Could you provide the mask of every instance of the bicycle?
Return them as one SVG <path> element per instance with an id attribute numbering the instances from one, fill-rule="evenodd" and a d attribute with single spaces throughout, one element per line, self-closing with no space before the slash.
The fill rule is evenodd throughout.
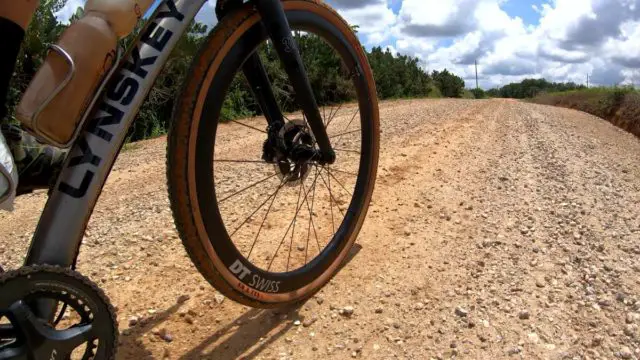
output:
<path id="1" fill-rule="evenodd" d="M 364 51 L 351 27 L 333 10 L 319 0 L 220 0 L 215 8 L 219 20 L 194 59 L 181 94 L 177 100 L 167 143 L 167 173 L 170 202 L 176 226 L 189 256 L 205 279 L 222 294 L 237 302 L 256 308 L 271 308 L 298 303 L 314 295 L 337 273 L 363 225 L 375 184 L 379 147 L 379 116 L 374 79 Z M 55 186 L 51 190 L 22 268 L 0 274 L 0 322 L 0 359 L 55 359 L 77 354 L 82 358 L 111 359 L 115 356 L 118 334 L 115 311 L 99 287 L 74 270 L 82 239 L 93 209 L 137 113 L 174 46 L 207 0 L 163 0 L 97 93 Z M 317 35 L 340 58 L 344 86 L 356 96 L 355 114 L 336 118 L 342 104 L 327 111 L 317 103 L 293 31 L 298 31 L 299 42 Z M 228 126 L 219 124 L 227 90 L 238 74 L 243 75 L 266 122 L 264 131 L 253 123 L 234 120 Z M 277 55 L 295 92 L 295 102 L 302 111 L 302 119 L 289 119 L 281 107 L 260 53 L 265 48 Z M 259 145 L 241 150 L 249 159 L 224 159 L 225 149 L 215 147 L 239 141 L 238 128 L 256 132 Z M 281 190 L 298 194 L 292 221 L 279 217 L 272 226 L 267 219 Z M 252 254 L 269 254 L 257 244 L 261 234 L 286 229 L 285 236 L 263 246 L 270 249 L 278 244 L 275 255 L 251 259 Z M 248 217 L 237 227 L 224 215 L 256 197 L 259 208 L 250 208 Z M 292 251 L 298 216 L 307 220 L 306 245 L 297 244 L 296 253 Z M 267 173 L 274 171 L 269 177 L 243 186 L 237 174 Z M 244 166 L 225 178 L 215 173 L 235 166 Z M 259 224 L 258 230 L 242 235 L 242 227 L 248 223 Z M 330 184 L 346 193 L 347 201 L 336 199 Z M 265 195 L 253 188 L 276 181 Z M 340 121 L 348 124 L 344 131 L 329 133 Z M 337 148 L 335 143 L 360 146 L 356 149 Z M 311 239 L 314 233 L 318 253 L 313 255 Z M 221 136 L 235 124 L 229 139 Z M 335 165 L 349 162 L 351 169 L 339 168 Z M 288 249 L 288 256 L 278 255 L 280 249 Z M 285 271 L 271 270 L 274 263 Z M 321 246 L 317 232 L 327 243 Z M 330 205 L 318 205 L 324 198 Z"/>

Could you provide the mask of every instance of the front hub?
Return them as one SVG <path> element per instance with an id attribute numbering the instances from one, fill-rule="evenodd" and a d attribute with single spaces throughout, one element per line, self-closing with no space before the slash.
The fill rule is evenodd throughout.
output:
<path id="1" fill-rule="evenodd" d="M 314 163 L 317 163 L 316 159 L 318 153 L 314 146 L 315 142 L 305 122 L 301 120 L 294 120 L 286 123 L 277 134 L 276 149 L 273 153 L 273 161 L 279 178 L 289 186 L 296 186 L 306 179 Z"/>

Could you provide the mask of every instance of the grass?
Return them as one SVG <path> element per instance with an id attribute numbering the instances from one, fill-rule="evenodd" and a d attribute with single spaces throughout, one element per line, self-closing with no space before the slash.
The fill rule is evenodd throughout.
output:
<path id="1" fill-rule="evenodd" d="M 532 102 L 542 104 L 564 107 L 579 110 L 600 117 L 609 121 L 615 125 L 640 137 L 640 92 L 630 87 L 620 87 L 616 88 L 594 88 L 556 93 L 547 93 L 539 95 L 532 99 Z"/>

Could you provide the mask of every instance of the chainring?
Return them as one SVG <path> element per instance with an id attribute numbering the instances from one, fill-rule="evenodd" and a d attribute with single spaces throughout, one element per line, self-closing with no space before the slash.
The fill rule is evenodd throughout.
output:
<path id="1" fill-rule="evenodd" d="M 31 359 L 50 358 L 68 359 L 73 349 L 85 346 L 81 359 L 110 360 L 115 359 L 117 347 L 118 326 L 114 309 L 106 296 L 98 286 L 85 277 L 70 269 L 45 265 L 22 268 L 0 274 L 0 320 L 5 319 L 4 324 L 0 324 L 0 358 L 15 359 L 27 358 Z M 56 302 L 59 307 L 74 309 L 77 322 L 61 330 L 55 328 L 49 323 L 36 317 L 31 309 L 35 303 L 44 301 Z M 71 323 L 68 319 L 64 324 Z"/>

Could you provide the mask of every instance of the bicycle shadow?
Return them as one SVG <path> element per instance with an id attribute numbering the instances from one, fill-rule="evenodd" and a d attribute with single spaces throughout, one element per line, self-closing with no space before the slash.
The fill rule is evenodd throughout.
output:
<path id="1" fill-rule="evenodd" d="M 154 314 L 154 316 L 143 320 L 136 326 L 128 329 L 119 336 L 118 358 L 131 359 L 156 359 L 153 355 L 145 346 L 141 339 L 145 334 L 149 334 L 153 328 L 169 319 L 174 314 L 182 307 L 182 304 L 176 304 L 159 313 Z"/>
<path id="2" fill-rule="evenodd" d="M 251 309 L 227 324 L 216 329 L 215 333 L 204 340 L 198 345 L 178 358 L 182 360 L 199 359 L 235 359 L 250 360 L 256 358 L 268 346 L 279 339 L 295 326 L 294 321 L 304 322 L 305 318 L 299 311 L 306 303 L 306 301 L 293 307 L 276 310 L 269 310 Z M 183 304 L 176 304 L 133 327 L 129 329 L 120 336 L 118 358 L 147 360 L 156 359 L 151 351 L 146 348 L 142 338 L 155 328 L 178 312 Z M 356 257 L 363 247 L 356 243 L 340 267 L 340 271 Z"/>
<path id="3" fill-rule="evenodd" d="M 208 358 L 223 359 L 234 359 L 240 357 L 245 360 L 253 359 L 263 351 L 265 347 L 274 342 L 288 332 L 293 326 L 293 320 L 305 321 L 299 314 L 299 308 L 305 304 L 301 304 L 293 308 L 277 311 L 252 309 L 235 320 L 217 331 L 178 359 L 184 360 Z M 275 333 L 269 336 L 275 329 Z"/>
<path id="4" fill-rule="evenodd" d="M 298 312 L 306 303 L 306 301 L 290 308 L 275 310 L 266 310 L 252 309 L 224 327 L 179 358 L 185 360 L 208 358 L 217 359 L 233 359 L 252 360 L 262 353 L 264 349 L 287 333 L 294 325 L 295 319 L 304 322 L 305 318 Z M 339 268 L 341 270 L 356 257 L 362 249 L 361 245 L 355 244 Z"/>

